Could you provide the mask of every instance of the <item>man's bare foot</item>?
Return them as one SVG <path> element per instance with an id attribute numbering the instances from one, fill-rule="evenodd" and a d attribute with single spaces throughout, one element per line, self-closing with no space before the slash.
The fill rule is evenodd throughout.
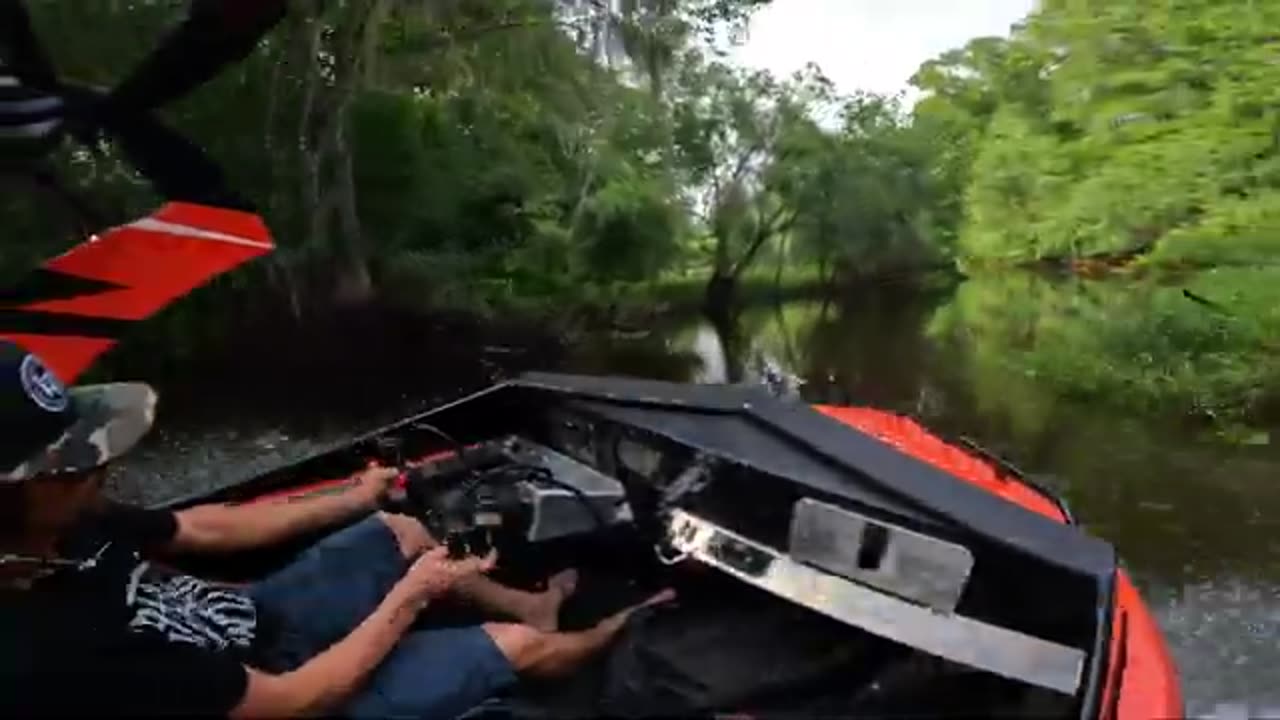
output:
<path id="1" fill-rule="evenodd" d="M 634 613 L 644 608 L 668 603 L 676 600 L 676 592 L 672 589 L 668 588 L 635 605 L 628 607 L 603 619 L 597 624 L 596 628 L 611 637 L 619 632 Z"/>
<path id="2" fill-rule="evenodd" d="M 551 678 L 562 677 L 572 672 L 604 649 L 616 636 L 631 615 L 641 608 L 670 601 L 676 597 L 674 591 L 665 590 L 643 602 L 615 613 L 589 629 L 576 632 L 544 632 L 524 624 L 486 624 L 484 628 L 513 667 L 522 675 Z"/>
<path id="3" fill-rule="evenodd" d="M 575 592 L 579 577 L 577 570 L 567 569 L 548 578 L 546 582 L 548 588 L 542 592 L 533 594 L 528 607 L 519 619 L 526 624 L 544 632 L 554 632 L 558 630 L 559 612 L 564 601 Z"/>

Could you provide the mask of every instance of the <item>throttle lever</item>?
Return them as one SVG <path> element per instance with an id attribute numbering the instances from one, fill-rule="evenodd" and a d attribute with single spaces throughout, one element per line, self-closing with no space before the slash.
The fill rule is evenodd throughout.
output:
<path id="1" fill-rule="evenodd" d="M 662 489 L 659 506 L 662 510 L 667 511 L 680 506 L 683 501 L 696 495 L 704 490 L 713 481 L 713 472 L 715 465 L 715 460 L 708 456 L 700 455 L 671 482 Z"/>

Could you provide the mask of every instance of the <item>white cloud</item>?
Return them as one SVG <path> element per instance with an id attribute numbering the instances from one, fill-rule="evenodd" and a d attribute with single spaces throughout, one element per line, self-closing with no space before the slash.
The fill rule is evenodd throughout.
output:
<path id="1" fill-rule="evenodd" d="M 731 54 L 738 62 L 749 67 L 764 68 L 781 75 L 789 74 L 811 61 L 817 63 L 842 91 L 866 90 L 889 94 L 909 91 L 908 80 L 921 63 L 978 36 L 1007 35 L 1011 25 L 1030 12 L 1035 0 L 775 0 L 752 17 L 748 40 Z"/>

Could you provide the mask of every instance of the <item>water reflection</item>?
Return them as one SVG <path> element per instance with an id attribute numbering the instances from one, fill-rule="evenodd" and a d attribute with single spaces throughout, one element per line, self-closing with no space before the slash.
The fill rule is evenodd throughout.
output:
<path id="1" fill-rule="evenodd" d="M 833 299 L 757 305 L 742 310 L 729 327 L 696 317 L 666 329 L 638 345 L 605 340 L 592 369 L 627 367 L 635 374 L 701 382 L 758 382 L 781 373 L 808 401 L 867 404 L 913 415 L 944 432 L 972 437 L 1059 490 L 1090 530 L 1115 543 L 1163 622 L 1180 663 L 1191 713 L 1207 714 L 1225 702 L 1253 708 L 1280 706 L 1272 671 L 1280 662 L 1280 482 L 1280 452 L 1270 447 L 1232 446 L 1188 426 L 1183 416 L 1118 411 L 1101 403 L 1076 400 L 1045 375 L 1051 362 L 1097 373 L 1125 358 L 1122 336 L 1100 330 L 1117 316 L 1132 318 L 1149 314 L 1153 290 L 1015 277 L 968 281 L 950 295 L 883 290 Z M 668 359 L 646 371 L 644 362 L 619 360 L 640 347 L 648 359 L 665 352 Z"/>
<path id="2" fill-rule="evenodd" d="M 687 340 L 689 348 L 699 361 L 696 370 L 690 375 L 690 380 L 700 383 L 729 383 L 728 367 L 729 363 L 720 334 L 710 323 L 700 323 L 692 328 L 692 337 Z"/>

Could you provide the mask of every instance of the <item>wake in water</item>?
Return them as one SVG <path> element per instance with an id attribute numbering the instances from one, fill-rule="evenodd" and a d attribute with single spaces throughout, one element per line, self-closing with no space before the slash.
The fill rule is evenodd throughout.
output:
<path id="1" fill-rule="evenodd" d="M 1261 580 L 1232 577 L 1213 577 L 1175 590 L 1152 588 L 1148 596 L 1168 637 L 1181 673 L 1187 712 L 1190 717 L 1210 717 L 1225 720 L 1263 717 L 1280 718 L 1280 690 L 1274 682 L 1273 669 L 1280 664 L 1280 597 L 1270 584 Z M 1167 598 L 1162 604 L 1158 600 L 1163 594 Z"/>

